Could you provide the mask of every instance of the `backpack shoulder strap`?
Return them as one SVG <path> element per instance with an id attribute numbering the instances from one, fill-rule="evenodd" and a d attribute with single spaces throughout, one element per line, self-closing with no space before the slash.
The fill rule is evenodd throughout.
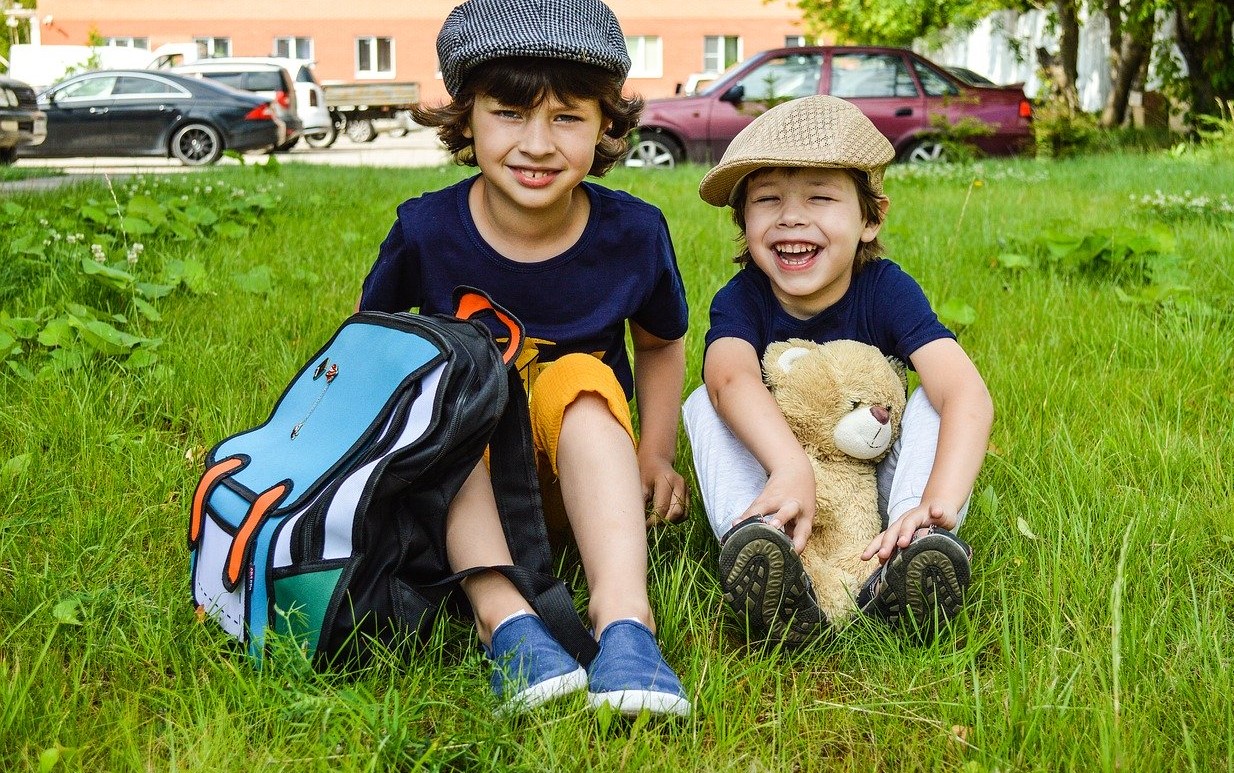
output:
<path id="1" fill-rule="evenodd" d="M 518 373 L 510 368 L 510 399 L 490 442 L 490 473 L 504 532 L 516 565 L 501 573 L 509 579 L 531 603 L 561 645 L 585 667 L 599 650 L 589 631 L 582 625 L 571 596 L 563 582 L 551 574 L 551 556 L 538 480 L 534 465 L 525 461 L 534 458 L 527 399 Z"/>

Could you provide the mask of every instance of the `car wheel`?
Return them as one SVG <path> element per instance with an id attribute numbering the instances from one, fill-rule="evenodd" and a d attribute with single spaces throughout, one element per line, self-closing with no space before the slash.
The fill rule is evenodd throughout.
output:
<path id="1" fill-rule="evenodd" d="M 16 147 L 0 148 L 0 166 L 5 166 L 12 165 L 16 159 Z"/>
<path id="2" fill-rule="evenodd" d="M 288 152 L 294 148 L 299 142 L 300 138 L 298 137 L 290 141 L 276 147 L 274 151 L 279 153 Z"/>
<path id="3" fill-rule="evenodd" d="M 942 162 L 947 160 L 944 146 L 942 142 L 935 138 L 925 137 L 916 140 L 909 144 L 901 156 L 901 160 L 907 163 L 935 163 Z"/>
<path id="4" fill-rule="evenodd" d="M 683 159 L 684 154 L 675 141 L 657 132 L 642 132 L 626 157 L 625 166 L 637 168 L 672 168 Z"/>
<path id="5" fill-rule="evenodd" d="M 304 137 L 306 143 L 311 147 L 320 149 L 329 147 L 333 145 L 337 139 L 338 135 L 338 128 L 332 123 L 326 130 L 324 134 L 308 135 Z"/>
<path id="6" fill-rule="evenodd" d="M 347 120 L 344 131 L 350 140 L 357 143 L 367 143 L 375 140 L 377 133 L 371 121 L 367 119 Z"/>
<path id="7" fill-rule="evenodd" d="M 174 132 L 170 145 L 171 154 L 185 165 L 196 166 L 213 164 L 221 157 L 223 150 L 222 140 L 217 130 L 207 124 L 193 123 L 181 127 Z"/>

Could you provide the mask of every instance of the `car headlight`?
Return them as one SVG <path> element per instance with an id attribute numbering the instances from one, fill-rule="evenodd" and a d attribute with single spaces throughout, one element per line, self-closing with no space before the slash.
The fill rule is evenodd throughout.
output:
<path id="1" fill-rule="evenodd" d="M 1 104 L 12 107 L 16 107 L 19 103 L 15 92 L 8 88 L 0 89 Z"/>

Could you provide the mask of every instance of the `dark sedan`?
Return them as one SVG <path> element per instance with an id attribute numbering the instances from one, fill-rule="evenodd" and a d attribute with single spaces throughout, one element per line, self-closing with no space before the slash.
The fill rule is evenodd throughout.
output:
<path id="1" fill-rule="evenodd" d="M 161 156 L 178 158 L 185 165 L 204 165 L 216 162 L 225 150 L 266 151 L 284 142 L 287 130 L 265 98 L 215 83 L 158 71 L 102 70 L 78 74 L 51 87 L 38 96 L 38 103 L 47 116 L 47 138 L 40 146 L 19 148 L 19 156 L 58 157 L 107 156 Z"/>
<path id="2" fill-rule="evenodd" d="M 627 160 L 628 166 L 669 166 L 684 160 L 710 164 L 718 161 L 735 135 L 759 114 L 779 102 L 817 94 L 828 94 L 846 99 L 858 107 L 891 142 L 900 161 L 938 160 L 945 148 L 934 120 L 938 116 L 953 124 L 970 117 L 987 125 L 992 133 L 972 139 L 982 151 L 992 154 L 1014 153 L 1025 147 L 1031 136 L 1031 105 L 1020 84 L 1004 87 L 974 87 L 962 82 L 946 69 L 909 50 L 900 48 L 827 46 L 780 49 L 759 53 L 718 77 L 697 96 L 647 100 L 635 146 Z"/>
<path id="3" fill-rule="evenodd" d="M 38 145 L 43 142 L 46 134 L 46 117 L 38 108 L 34 91 L 30 86 L 20 81 L 0 76 L 0 166 L 13 163 L 18 147 Z"/>

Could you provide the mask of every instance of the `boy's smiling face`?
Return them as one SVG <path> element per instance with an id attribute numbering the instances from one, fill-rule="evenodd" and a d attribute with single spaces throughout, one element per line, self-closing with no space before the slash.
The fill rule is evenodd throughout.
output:
<path id="1" fill-rule="evenodd" d="M 857 247 L 862 242 L 871 242 L 878 234 L 881 224 L 870 224 L 863 218 L 855 183 L 845 170 L 826 168 L 770 168 L 752 173 L 745 183 L 745 240 L 754 263 L 769 277 L 776 298 L 789 314 L 801 319 L 813 317 L 839 300 L 850 284 Z M 879 205 L 885 210 L 887 201 L 883 199 Z"/>
<path id="2" fill-rule="evenodd" d="M 544 212 L 568 203 L 574 190 L 588 174 L 595 159 L 596 147 L 606 128 L 598 101 L 594 99 L 581 99 L 569 107 L 550 94 L 537 105 L 529 108 L 510 106 L 486 95 L 476 95 L 467 136 L 473 139 L 476 161 L 487 183 L 495 194 L 515 210 Z"/>

